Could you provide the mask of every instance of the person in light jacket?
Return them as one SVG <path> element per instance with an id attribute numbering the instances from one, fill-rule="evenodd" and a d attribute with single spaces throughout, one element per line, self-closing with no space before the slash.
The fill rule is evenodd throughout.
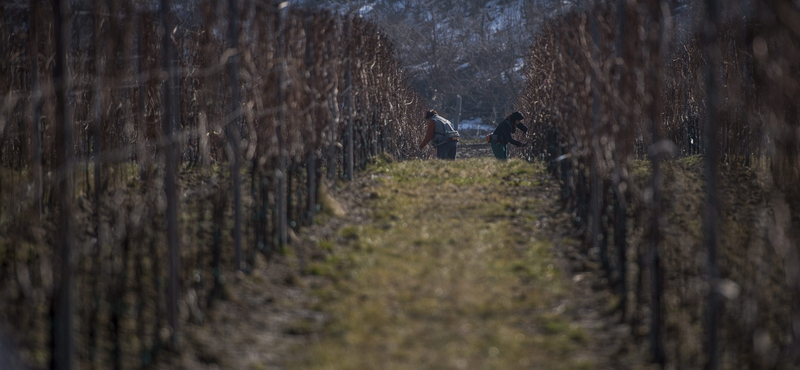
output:
<path id="1" fill-rule="evenodd" d="M 441 159 L 454 160 L 456 157 L 458 142 L 458 133 L 453 127 L 452 123 L 448 120 L 442 117 L 434 110 L 428 110 L 425 114 L 425 118 L 427 122 L 427 129 L 426 134 L 419 146 L 420 150 L 430 143 L 437 151 L 437 157 Z"/>

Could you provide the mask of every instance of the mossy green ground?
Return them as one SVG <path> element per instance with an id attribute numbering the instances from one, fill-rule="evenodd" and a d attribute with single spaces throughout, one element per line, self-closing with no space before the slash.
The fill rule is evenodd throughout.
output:
<path id="1" fill-rule="evenodd" d="M 500 162 L 486 157 L 453 161 L 428 160 L 378 164 L 371 171 L 374 180 L 365 186 L 369 215 L 359 222 L 341 227 L 335 240 L 345 241 L 331 248 L 331 240 L 320 240 L 320 244 L 333 250 L 326 260 L 309 264 L 307 273 L 325 276 L 333 283 L 315 292 L 318 297 L 315 309 L 322 311 L 330 319 L 310 346 L 299 349 L 301 361 L 291 367 L 298 369 L 591 369 L 591 362 L 579 354 L 586 345 L 587 336 L 580 327 L 554 309 L 566 287 L 550 253 L 554 243 L 538 231 L 553 213 L 553 186 L 541 166 L 516 160 Z"/>

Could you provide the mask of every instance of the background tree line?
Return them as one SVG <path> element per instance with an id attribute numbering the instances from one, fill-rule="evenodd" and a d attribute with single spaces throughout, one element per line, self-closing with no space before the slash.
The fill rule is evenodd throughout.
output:
<path id="1" fill-rule="evenodd" d="M 487 124 L 492 124 L 512 111 L 514 101 L 524 85 L 522 70 L 525 55 L 542 20 L 574 5 L 550 1 L 503 0 L 499 1 L 472 0 L 466 1 L 438 0 L 431 1 L 411 0 L 359 1 L 322 0 L 306 0 L 299 3 L 318 7 L 331 8 L 347 14 L 361 14 L 373 21 L 395 41 L 397 54 L 409 77 L 412 87 L 436 109 L 451 120 L 456 116 L 457 96 L 462 96 L 462 119 L 480 119 Z"/>

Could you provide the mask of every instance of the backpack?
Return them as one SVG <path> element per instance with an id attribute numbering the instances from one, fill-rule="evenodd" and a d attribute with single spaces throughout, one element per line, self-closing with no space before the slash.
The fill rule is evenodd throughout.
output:
<path id="1" fill-rule="evenodd" d="M 457 141 L 460 134 L 453 127 L 452 123 L 448 120 L 440 116 L 436 115 L 431 118 L 435 123 L 435 133 L 433 143 L 434 148 L 449 141 Z"/>

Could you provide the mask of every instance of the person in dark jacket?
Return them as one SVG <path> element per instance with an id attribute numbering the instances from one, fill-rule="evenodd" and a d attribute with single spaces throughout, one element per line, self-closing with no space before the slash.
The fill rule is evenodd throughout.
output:
<path id="1" fill-rule="evenodd" d="M 442 117 L 434 110 L 428 110 L 425 115 L 427 122 L 427 128 L 425 137 L 419 146 L 420 150 L 430 143 L 437 149 L 437 157 L 441 159 L 455 160 L 458 142 L 458 132 L 453 127 L 450 121 Z"/>
<path id="2" fill-rule="evenodd" d="M 504 160 L 508 159 L 509 152 L 508 147 L 509 143 L 519 147 L 524 147 L 528 145 L 514 139 L 512 135 L 518 129 L 524 133 L 527 133 L 528 129 L 521 121 L 524 117 L 520 112 L 515 111 L 504 119 L 496 128 L 491 136 L 491 144 L 492 150 L 497 159 Z"/>

